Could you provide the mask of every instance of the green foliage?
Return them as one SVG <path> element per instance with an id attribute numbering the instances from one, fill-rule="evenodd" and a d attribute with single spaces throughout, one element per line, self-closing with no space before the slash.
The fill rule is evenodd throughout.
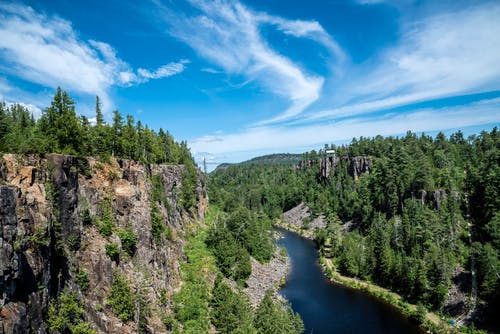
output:
<path id="1" fill-rule="evenodd" d="M 161 174 L 156 174 L 151 177 L 151 193 L 150 197 L 152 202 L 159 203 L 164 203 L 164 205 L 167 201 L 164 190 L 164 186 Z"/>
<path id="2" fill-rule="evenodd" d="M 113 242 L 109 243 L 108 242 L 105 246 L 105 251 L 106 253 L 112 260 L 117 261 L 119 257 L 120 251 L 119 245 L 117 243 Z"/>
<path id="3" fill-rule="evenodd" d="M 185 249 L 185 253 L 187 258 L 187 263 L 182 265 L 182 289 L 173 296 L 175 316 L 177 320 L 182 326 L 185 332 L 190 333 L 203 333 L 207 332 L 210 326 L 209 293 L 209 288 L 207 283 L 209 275 L 215 274 L 215 266 L 213 257 L 205 244 L 206 232 L 198 229 L 197 233 L 193 234 L 189 237 L 189 241 Z"/>
<path id="4" fill-rule="evenodd" d="M 75 282 L 79 285 L 82 292 L 86 292 L 90 284 L 90 281 L 88 277 L 88 273 L 84 270 L 85 269 L 79 268 L 76 274 L 75 278 Z"/>
<path id="5" fill-rule="evenodd" d="M 122 248 L 125 252 L 127 254 L 131 257 L 135 255 L 137 241 L 137 237 L 134 232 L 130 229 L 118 229 L 117 234 L 121 240 Z"/>
<path id="6" fill-rule="evenodd" d="M 185 168 L 182 175 L 182 190 L 181 194 L 180 199 L 181 204 L 184 210 L 191 211 L 195 208 L 196 204 L 196 197 L 197 175 L 197 171 L 195 165 L 190 160 L 186 158 L 184 162 L 185 164 L 184 166 Z"/>
<path id="7" fill-rule="evenodd" d="M 214 227 L 210 232 L 206 242 L 209 248 L 212 249 L 217 261 L 217 266 L 224 276 L 231 278 L 242 283 L 248 278 L 251 273 L 251 267 L 250 256 L 244 247 L 238 243 L 229 230 L 221 226 L 219 227 Z"/>
<path id="8" fill-rule="evenodd" d="M 233 292 L 230 286 L 222 281 L 222 277 L 218 275 L 215 281 L 212 293 L 212 298 L 210 304 L 212 310 L 211 313 L 211 319 L 213 324 L 220 333 L 252 333 L 256 332 L 252 324 L 252 310 L 248 300 L 241 292 Z"/>
<path id="9" fill-rule="evenodd" d="M 215 271 L 211 255 L 205 244 L 205 240 L 206 236 L 204 231 L 199 230 L 197 234 L 191 237 L 185 251 L 187 258 L 187 263 L 182 266 L 182 274 L 183 284 L 181 290 L 175 294 L 173 299 L 176 318 L 182 325 L 185 332 L 190 333 L 198 333 L 207 332 L 210 326 L 209 295 L 209 289 L 206 275 Z"/>
<path id="10" fill-rule="evenodd" d="M 107 304 L 111 309 L 118 317 L 118 318 L 124 322 L 128 321 L 133 319 L 135 307 L 135 300 L 128 282 L 124 276 L 117 271 L 114 271 L 113 282 L 111 286 L 111 290 L 108 296 Z"/>
<path id="11" fill-rule="evenodd" d="M 165 225 L 163 222 L 163 217 L 156 203 L 152 201 L 151 206 L 150 216 L 151 222 L 151 233 L 156 244 L 159 244 L 161 241 L 161 237 L 165 230 Z"/>
<path id="12" fill-rule="evenodd" d="M 37 226 L 34 230 L 33 234 L 29 239 L 31 243 L 39 247 L 48 247 L 50 243 L 50 239 L 47 232 L 47 227 Z"/>
<path id="13" fill-rule="evenodd" d="M 304 325 L 298 314 L 294 313 L 290 306 L 287 304 L 283 304 L 280 302 L 274 302 L 272 298 L 272 291 L 267 290 L 265 296 L 257 308 L 254 320 L 254 325 L 258 333 L 267 334 L 278 334 L 301 333 L 304 331 Z"/>
<path id="14" fill-rule="evenodd" d="M 69 333 L 78 334 L 87 334 L 96 333 L 83 319 L 84 310 L 75 293 L 66 290 L 60 295 L 58 301 L 54 300 L 50 302 L 47 319 L 46 320 L 47 327 L 50 333 L 57 332 L 62 332 L 66 329 Z"/>
<path id="15" fill-rule="evenodd" d="M 111 197 L 107 197 L 102 200 L 98 203 L 99 211 L 99 219 L 96 221 L 98 228 L 99 233 L 104 237 L 108 237 L 112 235 L 114 227 L 114 223 L 113 218 L 111 206 Z"/>
<path id="16" fill-rule="evenodd" d="M 185 164 L 189 162 L 194 165 L 193 160 L 185 143 L 177 143 L 170 134 L 162 129 L 156 132 L 143 125 L 140 121 L 136 122 L 130 114 L 124 118 L 117 110 L 113 111 L 112 125 L 106 124 L 101 108 L 100 98 L 96 96 L 96 124 L 92 125 L 85 116 L 77 116 L 74 102 L 67 92 L 58 87 L 50 106 L 43 111 L 41 116 L 37 121 L 27 108 L 19 104 L 14 104 L 8 107 L 5 102 L 0 102 L 0 152 L 13 153 L 59 153 L 83 156 L 98 156 L 103 161 L 108 161 L 111 156 L 153 163 Z"/>

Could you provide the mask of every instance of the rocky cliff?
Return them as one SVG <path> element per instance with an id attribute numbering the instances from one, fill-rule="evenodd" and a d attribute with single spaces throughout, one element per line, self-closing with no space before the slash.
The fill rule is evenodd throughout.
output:
<path id="1" fill-rule="evenodd" d="M 324 157 L 319 160 L 319 178 L 326 179 L 335 173 L 336 168 L 341 165 L 347 166 L 349 174 L 356 180 L 364 173 L 368 173 L 372 170 L 373 161 L 371 157 L 361 156 L 351 157 L 345 156 L 341 157 L 335 156 L 327 156 L 329 157 Z M 317 160 L 307 160 L 305 161 L 301 161 L 298 165 L 299 169 L 311 168 L 317 164 Z"/>
<path id="2" fill-rule="evenodd" d="M 196 207 L 186 208 L 183 193 L 184 166 L 152 165 L 121 159 L 105 163 L 88 158 L 60 155 L 34 156 L 2 155 L 0 163 L 0 333 L 47 333 L 47 320 L 57 307 L 62 307 L 61 296 L 74 295 L 82 307 L 82 314 L 69 313 L 69 317 L 81 317 L 83 322 L 98 332 L 116 333 L 136 332 L 139 321 L 143 332 L 166 333 L 163 317 L 171 311 L 171 297 L 180 284 L 180 271 L 179 262 L 183 260 L 183 245 L 190 222 L 202 218 L 206 205 L 203 186 L 199 176 L 195 190 Z M 134 313 L 130 321 L 122 321 L 109 302 L 112 285 L 117 276 L 123 277 L 134 297 Z M 58 326 L 60 332 L 68 332 L 68 324 Z"/>

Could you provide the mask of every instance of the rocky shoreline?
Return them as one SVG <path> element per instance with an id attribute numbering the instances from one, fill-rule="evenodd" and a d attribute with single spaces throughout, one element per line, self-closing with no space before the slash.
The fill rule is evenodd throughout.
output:
<path id="1" fill-rule="evenodd" d="M 291 262 L 288 256 L 284 256 L 280 254 L 279 249 L 277 249 L 273 258 L 266 264 L 262 264 L 252 258 L 252 273 L 247 281 L 246 288 L 243 290 L 250 300 L 252 307 L 256 308 L 260 302 L 264 297 L 266 291 L 270 289 L 274 290 L 278 299 L 277 290 L 286 280 L 287 275 L 291 266 Z"/>

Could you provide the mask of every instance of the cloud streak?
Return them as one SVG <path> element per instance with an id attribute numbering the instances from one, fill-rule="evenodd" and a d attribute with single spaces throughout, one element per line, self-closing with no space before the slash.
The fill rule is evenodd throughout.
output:
<path id="1" fill-rule="evenodd" d="M 107 43 L 91 40 L 86 41 L 81 39 L 73 28 L 70 22 L 56 16 L 50 16 L 37 12 L 28 6 L 13 4 L 0 4 L 0 55 L 4 60 L 1 70 L 5 73 L 43 86 L 52 88 L 58 85 L 75 92 L 94 95 L 100 95 L 105 109 L 110 109 L 112 104 L 109 94 L 109 89 L 113 86 L 128 86 L 146 82 L 151 79 L 156 79 L 180 73 L 184 68 L 185 61 L 165 65 L 153 72 L 139 68 L 136 74 L 129 64 L 117 57 L 116 51 Z"/>
<path id="2" fill-rule="evenodd" d="M 460 11 L 451 12 L 428 17 L 418 22 L 406 25 L 405 30 L 398 45 L 388 49 L 364 66 L 352 68 L 348 75 L 354 79 L 344 82 L 337 93 L 337 107 L 311 113 L 302 120 L 307 121 L 353 116 L 439 98 L 492 91 L 500 89 L 500 40 L 497 33 L 500 29 L 500 4 L 487 3 L 479 6 L 465 8 Z"/>
<path id="3" fill-rule="evenodd" d="M 251 128 L 239 133 L 225 134 L 214 136 L 206 136 L 189 141 L 190 146 L 195 155 L 199 155 L 198 152 L 208 152 L 215 156 L 237 155 L 242 152 L 272 151 L 276 152 L 289 150 L 295 147 L 303 147 L 322 144 L 342 140 L 348 140 L 356 136 L 396 135 L 403 134 L 410 130 L 416 132 L 424 132 L 460 128 L 484 124 L 492 124 L 500 122 L 500 98 L 481 101 L 462 106 L 422 109 L 400 114 L 391 113 L 380 117 L 362 117 L 352 118 L 337 122 L 319 124 L 305 125 L 298 127 L 271 126 Z"/>
<path id="4" fill-rule="evenodd" d="M 273 123 L 287 120 L 300 114 L 319 98 L 324 81 L 324 77 L 308 73 L 290 59 L 274 50 L 262 35 L 260 29 L 264 25 L 273 25 L 280 31 L 298 38 L 309 38 L 321 44 L 331 51 L 335 58 L 343 59 L 344 55 L 337 43 L 327 34 L 318 22 L 312 21 L 289 20 L 252 11 L 239 2 L 218 0 L 214 1 L 196 0 L 190 0 L 190 5 L 196 10 L 197 14 L 188 16 L 175 11 L 167 6 L 157 3 L 162 21 L 166 24 L 168 33 L 188 45 L 197 52 L 200 56 L 221 68 L 228 74 L 245 76 L 247 82 L 256 82 L 267 90 L 288 100 L 290 105 L 287 109 L 274 118 L 261 122 L 261 124 Z"/>

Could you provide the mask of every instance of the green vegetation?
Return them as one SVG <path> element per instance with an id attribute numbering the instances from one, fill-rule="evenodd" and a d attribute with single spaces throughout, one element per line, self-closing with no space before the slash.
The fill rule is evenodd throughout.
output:
<path id="1" fill-rule="evenodd" d="M 84 314 L 84 310 L 75 293 L 69 291 L 69 290 L 65 290 L 60 296 L 58 302 L 54 301 L 50 302 L 46 324 L 50 333 L 54 333 L 67 332 L 75 334 L 92 334 L 97 332 L 92 329 L 88 323 L 84 322 L 83 316 Z"/>
<path id="2" fill-rule="evenodd" d="M 261 213 L 255 213 L 242 206 L 234 206 L 231 211 L 232 213 L 217 211 L 217 218 L 212 218 L 212 222 L 206 242 L 208 246 L 213 252 L 217 261 L 218 267 L 225 277 L 233 279 L 242 284 L 248 278 L 251 273 L 251 268 L 250 255 L 262 263 L 268 262 L 271 258 L 274 252 L 275 247 L 274 242 L 271 236 L 271 230 L 272 226 L 271 221 L 267 216 Z"/>
<path id="3" fill-rule="evenodd" d="M 127 255 L 131 257 L 135 254 L 137 241 L 137 237 L 134 232 L 130 229 L 118 229 L 117 234 L 121 240 L 122 248 Z"/>
<path id="4" fill-rule="evenodd" d="M 111 197 L 106 197 L 98 203 L 99 211 L 99 217 L 96 222 L 98 229 L 99 233 L 103 236 L 108 238 L 112 235 L 114 227 L 113 215 L 111 205 Z"/>
<path id="5" fill-rule="evenodd" d="M 328 228 L 315 232 L 319 243 L 326 246 L 335 266 L 342 274 L 372 282 L 396 292 L 412 303 L 418 303 L 432 310 L 442 310 L 455 269 L 458 265 L 470 271 L 472 251 L 476 259 L 479 298 L 489 302 L 492 309 L 499 307 L 500 293 L 500 215 L 498 211 L 500 204 L 500 141 L 498 129 L 466 138 L 459 131 L 448 138 L 441 133 L 434 138 L 424 135 L 418 136 L 409 132 L 404 138 L 382 137 L 353 139 L 351 144 L 338 147 L 326 145 L 324 150 L 304 154 L 298 167 L 285 164 L 246 164 L 232 165 L 211 174 L 209 186 L 211 203 L 234 215 L 244 207 L 250 211 L 250 215 L 266 216 L 275 220 L 281 218 L 282 213 L 305 201 L 315 215 L 324 214 Z M 319 167 L 325 165 L 325 149 L 335 149 L 336 156 L 327 159 L 335 165 L 327 176 Z M 225 226 L 251 254 L 253 250 L 239 237 L 244 229 L 231 229 L 231 224 L 223 221 L 219 224 Z M 359 167 L 364 163 L 369 163 L 369 173 L 354 173 L 355 165 Z M 469 243 L 468 211 L 470 215 L 473 245 Z M 348 225 L 350 232 L 343 232 Z"/>
<path id="6" fill-rule="evenodd" d="M 182 164 L 194 167 L 194 162 L 185 142 L 177 143 L 170 134 L 162 129 L 156 132 L 143 125 L 140 121 L 136 122 L 132 116 L 128 115 L 124 118 L 116 109 L 113 113 L 112 124 L 106 124 L 101 108 L 100 100 L 96 96 L 96 124 L 92 125 L 86 116 L 77 116 L 74 100 L 63 90 L 58 87 L 50 106 L 43 111 L 41 116 L 37 121 L 24 106 L 16 104 L 7 107 L 6 103 L 0 101 L 0 152 L 25 154 L 30 153 L 56 153 L 71 154 L 81 156 L 99 156 L 104 163 L 112 156 L 150 163 L 159 163 Z"/>
<path id="7" fill-rule="evenodd" d="M 175 319 L 165 316 L 165 325 L 169 328 L 188 333 L 207 333 L 212 324 L 219 333 L 301 333 L 304 328 L 298 315 L 292 312 L 289 306 L 272 300 L 271 291 L 261 304 L 261 313 L 254 315 L 248 299 L 239 288 L 232 288 L 225 281 L 222 274 L 218 270 L 218 261 L 214 258 L 213 251 L 207 247 L 208 234 L 205 229 L 200 228 L 191 235 L 185 250 L 187 258 L 187 263 L 182 265 L 183 282 L 182 289 L 174 295 L 174 303 Z M 223 213 L 211 207 L 205 220 L 213 227 L 218 221 Z M 214 274 L 216 278 L 212 290 L 207 282 Z M 268 310 L 274 318 L 274 326 L 268 323 Z M 240 244 L 239 249 L 246 250 Z"/>
<path id="8" fill-rule="evenodd" d="M 81 291 L 85 293 L 87 290 L 90 284 L 90 280 L 89 280 L 87 271 L 81 268 L 79 268 L 77 272 L 75 277 L 75 281 L 80 287 Z"/>
<path id="9" fill-rule="evenodd" d="M 181 325 L 184 332 L 189 333 L 207 333 L 210 326 L 210 312 L 209 307 L 210 293 L 207 281 L 209 274 L 216 271 L 213 259 L 205 244 L 206 232 L 200 229 L 197 233 L 189 238 L 189 242 L 185 249 L 185 253 L 187 257 L 187 263 L 182 265 L 182 275 L 183 283 L 182 288 L 179 292 L 175 294 L 173 300 L 176 319 Z M 177 329 L 177 323 L 173 326 Z"/>
<path id="10" fill-rule="evenodd" d="M 156 203 L 152 202 L 151 205 L 150 215 L 151 223 L 151 233 L 156 244 L 159 244 L 161 240 L 161 237 L 165 230 L 165 226 L 163 222 L 163 217 Z"/>
<path id="11" fill-rule="evenodd" d="M 298 333 L 302 333 L 304 329 L 303 323 L 298 314 L 294 313 L 289 305 L 278 302 L 274 302 L 272 298 L 272 292 L 267 290 L 265 296 L 257 308 L 254 320 L 254 325 L 258 333 L 267 334 L 277 334 Z"/>
<path id="12" fill-rule="evenodd" d="M 125 322 L 133 319 L 134 315 L 135 305 L 134 295 L 133 295 L 129 284 L 124 276 L 117 271 L 115 271 L 111 288 L 111 290 L 108 296 L 107 304 L 116 315 L 117 315 L 119 319 Z"/>
<path id="13" fill-rule="evenodd" d="M 106 253 L 112 260 L 117 261 L 119 257 L 120 251 L 119 245 L 117 243 L 113 242 L 109 243 L 108 242 L 105 246 L 105 251 Z"/>
<path id="14" fill-rule="evenodd" d="M 222 275 L 217 275 L 212 292 L 212 298 L 210 304 L 212 310 L 211 315 L 211 319 L 213 324 L 220 333 L 251 333 L 255 332 L 252 323 L 252 311 L 248 299 L 240 292 L 234 292 L 229 285 L 222 280 Z"/>

